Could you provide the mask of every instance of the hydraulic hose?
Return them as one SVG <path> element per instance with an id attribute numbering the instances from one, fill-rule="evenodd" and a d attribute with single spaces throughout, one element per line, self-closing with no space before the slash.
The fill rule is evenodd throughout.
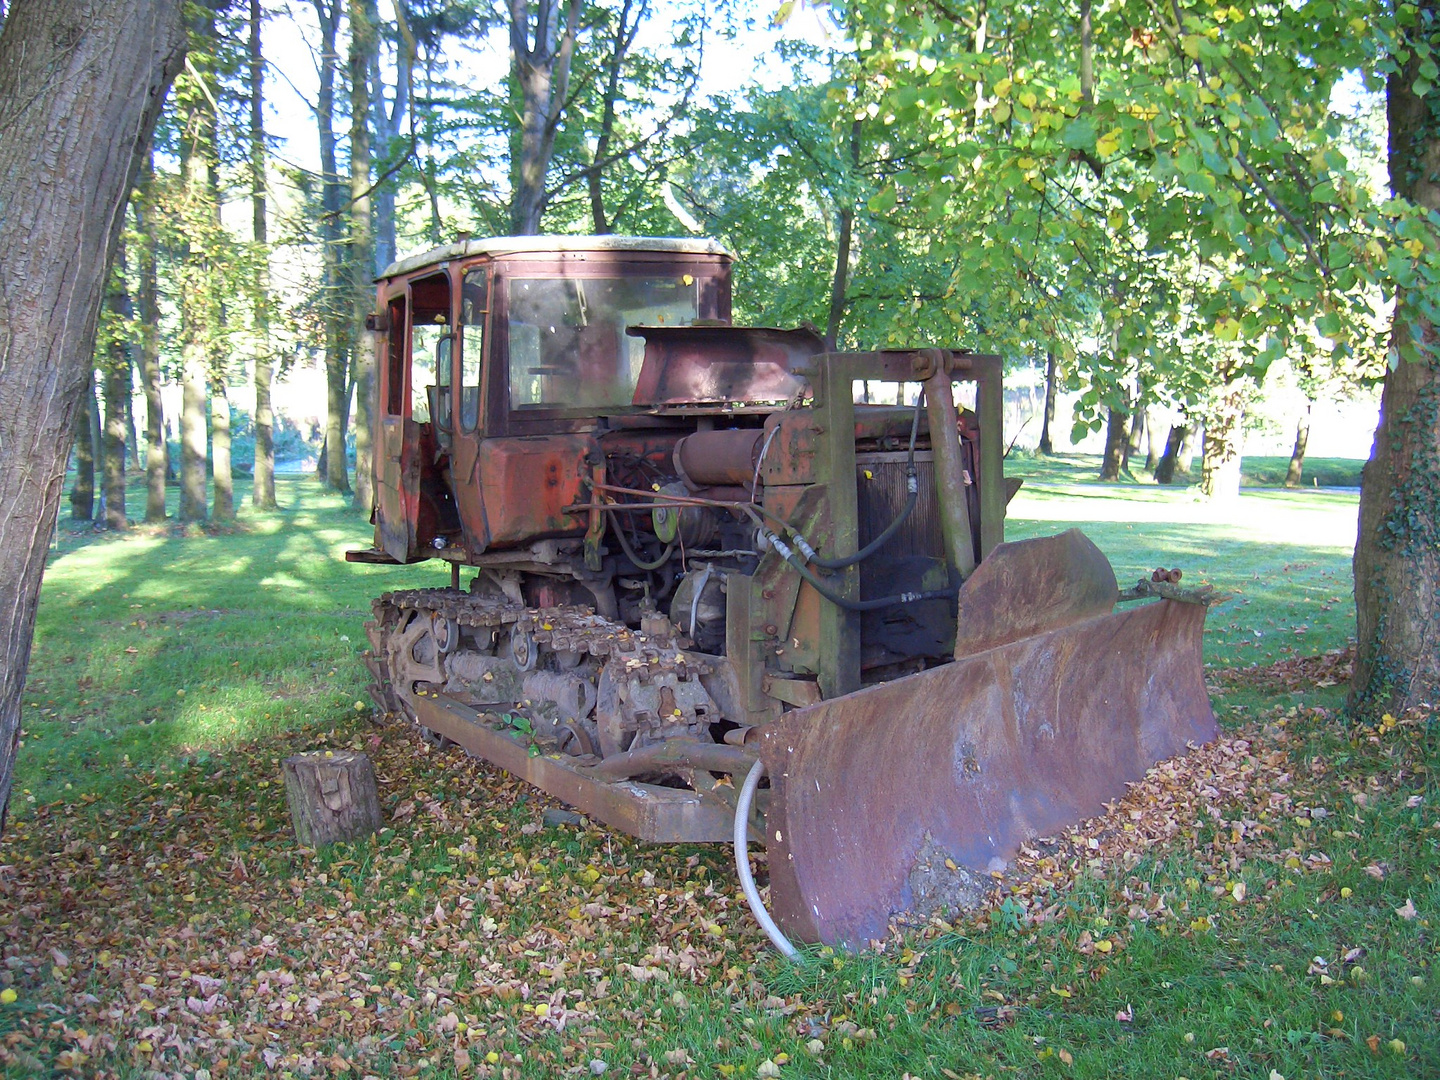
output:
<path id="1" fill-rule="evenodd" d="M 915 452 L 920 414 L 924 406 L 923 390 L 916 402 L 909 442 L 906 470 L 908 495 L 906 503 L 896 518 L 877 536 L 861 550 L 850 556 L 827 558 L 819 556 L 810 546 L 804 537 L 797 533 L 793 534 L 796 544 L 811 564 L 829 570 L 843 569 L 867 559 L 887 543 L 900 529 L 910 517 L 918 502 L 918 476 L 915 464 Z"/>
<path id="2" fill-rule="evenodd" d="M 958 594 L 960 586 L 954 585 L 943 589 L 901 594 L 867 600 L 852 600 L 837 593 L 807 566 L 804 558 L 768 530 L 762 530 L 761 536 L 774 550 L 826 599 L 847 611 L 860 612 L 879 610 L 908 603 L 936 599 L 954 599 Z"/>
<path id="3" fill-rule="evenodd" d="M 799 955 L 797 950 L 775 923 L 762 901 L 750 870 L 748 852 L 749 815 L 754 795 L 765 770 L 763 761 L 757 760 L 746 775 L 737 800 L 733 834 L 736 870 L 742 889 L 753 915 L 775 947 L 788 959 L 794 959 Z"/>
<path id="4" fill-rule="evenodd" d="M 678 541 L 672 541 L 655 561 L 644 561 L 633 549 L 624 535 L 623 528 L 613 512 L 607 510 L 607 517 L 625 555 L 636 567 L 642 570 L 649 571 L 657 569 L 668 562 L 674 551 Z"/>

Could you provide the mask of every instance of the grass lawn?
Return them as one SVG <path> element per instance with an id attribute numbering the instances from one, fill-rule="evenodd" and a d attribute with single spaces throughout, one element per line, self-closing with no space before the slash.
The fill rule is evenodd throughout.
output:
<path id="1" fill-rule="evenodd" d="M 369 538 L 369 527 L 307 479 L 281 479 L 279 513 L 248 513 L 222 534 L 60 532 L 42 594 L 11 829 L 0 845 L 0 1067 L 6 1076 L 332 1076 L 1047 1077 L 1392 1077 L 1440 1075 L 1440 1000 L 1431 970 L 1440 900 L 1435 727 L 1428 716 L 1400 717 L 1368 729 L 1342 719 L 1344 665 L 1302 659 L 1344 647 L 1354 624 L 1349 571 L 1357 502 L 1353 491 L 1251 491 L 1222 513 L 1173 488 L 1079 483 L 1079 467 L 1045 466 L 1011 503 L 1012 539 L 1079 525 L 1108 553 L 1123 584 L 1161 564 L 1235 596 L 1211 613 L 1205 648 L 1223 739 L 1153 774 L 1103 816 L 1024 854 L 986 912 L 908 929 L 859 957 L 813 949 L 799 966 L 777 959 L 739 898 L 728 849 L 644 846 L 591 827 L 544 827 L 545 799 L 490 767 L 368 723 L 358 659 L 369 598 L 390 587 L 445 583 L 444 571 L 347 566 L 340 552 Z M 294 847 L 279 778 L 279 759 L 302 748 L 363 747 L 375 760 L 390 826 L 375 838 L 310 856 Z"/>

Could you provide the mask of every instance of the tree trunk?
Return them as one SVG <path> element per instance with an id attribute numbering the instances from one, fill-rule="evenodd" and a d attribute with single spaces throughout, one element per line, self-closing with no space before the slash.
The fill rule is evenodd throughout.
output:
<path id="1" fill-rule="evenodd" d="M 269 332 L 269 294 L 266 165 L 263 117 L 263 88 L 262 19 L 260 0 L 249 0 L 249 32 L 248 69 L 250 88 L 250 125 L 249 136 L 252 219 L 254 319 L 257 350 L 254 358 L 253 381 L 255 397 L 254 430 L 254 463 L 252 473 L 252 505 L 261 510 L 274 509 L 276 505 L 274 471 L 272 390 L 273 370 Z"/>
<path id="2" fill-rule="evenodd" d="M 92 436 L 92 422 L 95 403 L 92 386 L 87 382 L 76 412 L 73 432 L 74 440 L 76 473 L 69 497 L 72 521 L 93 521 L 96 476 L 95 445 Z"/>
<path id="3" fill-rule="evenodd" d="M 1102 464 L 1098 479 L 1102 481 L 1116 481 L 1120 479 L 1127 442 L 1127 414 L 1118 408 L 1109 409 L 1106 433 L 1106 441 Z"/>
<path id="4" fill-rule="evenodd" d="M 374 335 L 365 328 L 365 321 L 373 306 L 373 236 L 370 193 L 371 159 L 369 106 L 371 98 L 368 77 L 378 51 L 378 17 L 375 0 L 350 0 L 351 153 L 350 261 L 352 310 L 350 331 L 355 387 L 355 429 L 356 459 L 353 506 L 368 517 L 374 502 L 372 470 L 372 388 L 374 373 Z"/>
<path id="5" fill-rule="evenodd" d="M 1183 434 L 1174 466 L 1175 475 L 1188 482 L 1191 478 L 1195 439 L 1199 436 L 1203 437 L 1204 425 L 1203 423 L 1186 425 L 1182 430 Z"/>
<path id="6" fill-rule="evenodd" d="M 353 840 L 373 833 L 383 825 L 374 770 L 367 755 L 350 751 L 327 751 L 295 755 L 283 760 L 282 769 L 287 801 L 297 839 L 302 846 L 314 849 L 334 842 Z"/>
<path id="7" fill-rule="evenodd" d="M 223 382 L 215 380 L 211 388 L 211 462 L 213 478 L 213 503 L 212 518 L 217 521 L 232 521 L 235 516 L 232 464 L 231 409 Z"/>
<path id="8" fill-rule="evenodd" d="M 1206 498 L 1220 501 L 1238 498 L 1240 487 L 1243 440 L 1244 387 L 1240 380 L 1225 383 L 1217 389 L 1215 399 L 1205 418 L 1200 491 Z"/>
<path id="9" fill-rule="evenodd" d="M 125 251 L 122 243 L 114 253 L 115 268 L 111 275 L 105 302 L 117 331 L 108 344 L 103 361 L 104 432 L 103 440 L 104 528 L 123 531 L 128 525 L 126 510 L 126 401 L 130 395 L 131 383 L 129 351 L 123 328 L 130 320 L 132 314 L 125 278 Z"/>
<path id="10" fill-rule="evenodd" d="M 322 178 L 322 221 L 321 228 L 323 280 L 321 308 L 324 325 L 327 389 L 326 448 L 340 446 L 341 453 L 327 452 L 325 482 L 332 490 L 347 494 L 351 491 L 344 448 L 346 396 L 344 390 L 348 382 L 347 326 L 351 310 L 340 296 L 350 283 L 341 273 L 340 245 L 342 241 L 340 218 L 342 211 L 336 159 L 337 143 L 334 127 L 335 99 L 335 78 L 338 65 L 337 40 L 342 0 L 313 0 L 321 31 L 320 79 L 317 100 L 317 121 Z"/>
<path id="11" fill-rule="evenodd" d="M 1136 406 L 1130 417 L 1130 426 L 1125 453 L 1125 462 L 1127 469 L 1132 459 L 1137 458 L 1142 451 L 1145 435 L 1146 409 L 1137 402 Z"/>
<path id="12" fill-rule="evenodd" d="M 835 262 L 832 277 L 827 319 L 826 338 L 827 347 L 832 350 L 837 348 L 838 337 L 846 306 L 846 295 L 851 256 L 855 210 L 853 203 L 841 206 L 838 212 L 838 231 Z M 849 134 L 849 156 L 852 175 L 859 170 L 861 148 L 862 120 L 855 119 L 851 122 Z"/>
<path id="13" fill-rule="evenodd" d="M 1144 426 L 1146 446 L 1146 469 L 1153 476 L 1158 466 L 1161 453 L 1156 435 L 1157 429 L 1153 409 L 1147 408 L 1144 413 Z"/>
<path id="14" fill-rule="evenodd" d="M 1297 419 L 1295 442 L 1284 483 L 1285 488 L 1298 488 L 1301 483 L 1304 462 L 1308 440 L 1313 402 L 1307 402 L 1305 409 Z"/>
<path id="15" fill-rule="evenodd" d="M 181 461 L 181 486 L 178 519 L 183 522 L 203 521 L 207 518 L 206 477 L 207 454 L 206 401 L 207 372 L 205 360 L 200 345 L 190 343 L 183 350 L 184 365 L 180 427 Z"/>
<path id="16" fill-rule="evenodd" d="M 1038 447 L 1040 454 L 1053 455 L 1052 431 L 1055 419 L 1057 398 L 1057 363 L 1053 349 L 1046 352 L 1046 388 L 1044 410 Z"/>
<path id="17" fill-rule="evenodd" d="M 518 236 L 538 234 L 548 195 L 545 184 L 561 115 L 567 100 L 571 61 L 579 22 L 581 0 L 538 0 L 532 43 L 528 0 L 509 0 L 512 74 L 521 94 L 518 151 L 512 155 L 511 233 Z M 564 29 L 560 25 L 562 2 L 564 6 Z"/>
<path id="18" fill-rule="evenodd" d="M 169 474 L 169 458 L 164 424 L 159 345 L 159 315 L 156 267 L 156 236 L 153 182 L 153 150 L 146 160 L 134 205 L 140 242 L 138 250 L 138 287 L 137 303 L 140 328 L 140 375 L 146 402 L 146 457 L 145 464 L 147 488 L 145 521 L 151 523 L 164 521 L 166 517 L 166 484 Z"/>
<path id="19" fill-rule="evenodd" d="M 97 318 L 111 259 L 123 222 L 124 204 L 168 87 L 184 56 L 179 0 L 134 0 L 122 5 L 89 0 L 12 0 L 0 33 L 0 202 L 5 211 L 0 233 L 0 375 L 0 507 L 4 508 L 5 542 L 0 549 L 0 833 L 12 784 L 22 697 L 45 558 L 56 521 L 77 408 L 93 358 Z"/>
<path id="20" fill-rule="evenodd" d="M 372 113 L 375 118 L 376 148 L 382 173 L 393 169 L 402 122 L 409 112 L 414 65 L 419 45 L 409 27 L 409 14 L 404 0 L 395 0 L 394 7 L 397 31 L 395 91 L 390 109 L 385 107 L 383 82 L 378 63 L 371 75 L 372 99 Z M 376 276 L 395 260 L 397 248 L 395 219 L 397 181 L 392 177 L 379 184 L 375 194 L 376 212 Z"/>
<path id="21" fill-rule="evenodd" d="M 1189 426 L 1181 424 L 1171 426 L 1165 448 L 1153 471 L 1156 483 L 1168 485 L 1175 482 L 1177 471 L 1183 473 L 1187 470 L 1180 470 L 1178 466 L 1182 445 L 1189 436 Z"/>
<path id="22" fill-rule="evenodd" d="M 105 458 L 104 429 L 104 420 L 99 398 L 100 371 L 92 371 L 92 378 L 89 393 L 88 409 L 89 431 L 94 478 L 92 482 L 95 489 L 99 491 L 103 503 L 103 483 Z"/>
<path id="23" fill-rule="evenodd" d="M 1423 286 L 1397 293 L 1391 332 L 1391 348 L 1403 359 L 1385 375 L 1380 416 L 1370 458 L 1363 470 L 1354 570 L 1357 623 L 1357 651 L 1349 704 L 1357 713 L 1400 712 L 1421 703 L 1440 703 L 1440 649 L 1435 638 L 1440 625 L 1440 409 L 1440 335 L 1433 320 L 1431 291 Z M 1440 123 L 1433 111 L 1433 94 L 1417 98 L 1413 88 L 1428 54 L 1412 51 L 1407 62 L 1387 79 L 1390 185 L 1395 196 L 1412 201 L 1433 216 L 1440 207 Z M 1425 0 L 1416 19 L 1416 26 L 1433 26 L 1440 3 Z"/>
<path id="24" fill-rule="evenodd" d="M 632 27 L 629 22 L 634 0 L 622 0 L 609 55 L 606 60 L 606 85 L 603 97 L 601 122 L 590 167 L 586 173 L 587 185 L 593 232 L 599 236 L 611 232 L 604 204 L 603 174 L 608 161 L 616 114 L 616 104 L 619 94 L 620 78 L 625 58 L 634 42 L 641 21 L 638 17 Z"/>

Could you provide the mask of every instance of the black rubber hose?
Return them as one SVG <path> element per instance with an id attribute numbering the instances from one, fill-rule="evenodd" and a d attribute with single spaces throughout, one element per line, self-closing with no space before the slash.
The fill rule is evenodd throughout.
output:
<path id="1" fill-rule="evenodd" d="M 676 541 L 672 541 L 655 561 L 645 561 L 633 550 L 624 534 L 622 526 L 613 512 L 607 511 L 606 516 L 617 539 L 626 557 L 639 569 L 647 571 L 655 570 L 669 561 L 678 543 L 678 532 Z"/>
<path id="2" fill-rule="evenodd" d="M 804 558 L 772 535 L 765 538 L 781 557 L 791 566 L 826 599 L 845 610 L 853 612 L 864 612 L 884 609 L 909 603 L 935 599 L 953 599 L 958 595 L 959 585 L 950 586 L 944 589 L 913 593 L 906 593 L 868 600 L 852 600 L 838 594 L 806 565 Z"/>
<path id="3" fill-rule="evenodd" d="M 923 391 L 917 398 L 909 442 L 909 451 L 906 469 L 908 492 L 907 501 L 898 516 L 864 548 L 852 555 L 834 558 L 824 558 L 815 553 L 809 556 L 810 563 L 823 569 L 835 570 L 847 568 L 869 558 L 894 537 L 912 514 L 918 502 L 918 483 L 915 462 L 915 452 L 919 418 L 924 402 Z M 804 538 L 796 536 L 797 544 Z"/>

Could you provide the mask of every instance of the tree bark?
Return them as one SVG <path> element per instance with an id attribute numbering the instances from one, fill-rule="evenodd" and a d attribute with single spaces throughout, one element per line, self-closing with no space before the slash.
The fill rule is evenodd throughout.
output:
<path id="1" fill-rule="evenodd" d="M 206 480 L 207 451 L 206 398 L 207 370 L 201 346 L 188 342 L 183 351 L 183 366 L 182 405 L 180 421 L 181 471 L 178 519 L 183 522 L 197 522 L 207 520 Z"/>
<path id="2" fill-rule="evenodd" d="M 373 238 L 371 198 L 370 90 L 368 79 L 378 51 L 378 17 L 375 0 L 350 0 L 351 156 L 350 188 L 351 192 L 350 222 L 351 316 L 350 339 L 354 344 L 353 361 L 355 388 L 355 433 L 356 459 L 353 506 L 368 516 L 373 506 L 372 455 L 372 398 L 374 367 L 374 336 L 365 326 L 366 317 L 373 308 Z"/>
<path id="3" fill-rule="evenodd" d="M 1153 409 L 1147 408 L 1144 412 L 1144 429 L 1146 448 L 1146 463 L 1145 468 L 1153 475 L 1157 469 L 1161 453 L 1159 442 L 1156 437 L 1157 429 Z"/>
<path id="4" fill-rule="evenodd" d="M 1194 452 L 1194 446 L 1197 435 L 1203 436 L 1204 426 L 1203 422 L 1199 424 L 1190 424 L 1182 428 L 1182 436 L 1174 466 L 1175 475 L 1188 482 L 1191 477 Z"/>
<path id="5" fill-rule="evenodd" d="M 1046 386 L 1044 410 L 1038 448 L 1040 453 L 1048 456 L 1053 454 L 1052 431 L 1055 419 L 1058 387 L 1056 357 L 1053 349 L 1046 352 Z"/>
<path id="6" fill-rule="evenodd" d="M 263 89 L 262 16 L 260 0 L 249 0 L 249 29 L 248 70 L 250 89 L 250 124 L 249 135 L 253 261 L 252 289 L 257 350 L 254 358 L 253 381 L 255 398 L 254 429 L 254 463 L 252 473 L 252 503 L 256 509 L 267 510 L 276 508 L 274 469 L 272 392 L 273 372 L 269 334 L 269 295 L 266 160 L 263 112 Z"/>
<path id="7" fill-rule="evenodd" d="M 324 325 L 327 396 L 325 482 L 333 491 L 350 493 L 345 446 L 349 354 L 346 341 L 349 307 L 340 296 L 349 284 L 341 271 L 341 199 L 337 166 L 337 142 L 334 129 L 335 79 L 338 66 L 337 40 L 342 0 L 313 0 L 321 31 L 320 79 L 317 100 L 317 122 L 322 178 L 322 211 L 321 233 L 323 274 L 321 308 Z M 339 447 L 341 452 L 331 452 L 332 447 Z"/>
<path id="8" fill-rule="evenodd" d="M 297 839 L 302 846 L 314 849 L 334 842 L 353 840 L 375 832 L 383 823 L 378 801 L 377 783 L 373 767 L 367 755 L 350 751 L 327 751 L 295 755 L 283 760 L 282 769 L 287 801 Z"/>
<path id="9" fill-rule="evenodd" d="M 1124 411 L 1116 408 L 1110 408 L 1108 414 L 1105 448 L 1098 480 L 1115 482 L 1120 479 L 1127 443 L 1127 416 Z"/>
<path id="10" fill-rule="evenodd" d="M 1164 451 L 1161 455 L 1153 472 L 1157 484 L 1174 484 L 1177 471 L 1183 475 L 1188 471 L 1179 468 L 1179 459 L 1183 443 L 1189 436 L 1189 426 L 1181 424 L 1171 426 Z"/>
<path id="11" fill-rule="evenodd" d="M 211 461 L 213 480 L 213 499 L 212 518 L 217 521 L 232 521 L 235 516 L 232 464 L 231 409 L 223 382 L 217 379 L 212 381 L 210 409 L 211 443 Z"/>
<path id="12" fill-rule="evenodd" d="M 22 696 L 45 557 L 56 521 L 77 407 L 92 362 L 98 313 L 128 194 L 169 84 L 184 57 L 179 0 L 135 0 L 121 5 L 91 0 L 12 0 L 0 33 L 0 198 L 5 224 L 0 234 L 0 418 L 0 728 L 0 832 L 10 796 Z"/>
<path id="13" fill-rule="evenodd" d="M 371 75 L 372 99 L 372 113 L 375 117 L 376 149 L 382 172 L 393 168 L 402 123 L 409 113 L 414 66 L 419 46 L 409 24 L 409 15 L 406 0 L 395 0 L 394 7 L 398 35 L 394 97 L 389 108 L 385 108 L 384 84 L 377 64 Z M 377 277 L 395 259 L 397 250 L 395 216 L 397 181 L 392 177 L 379 184 L 375 194 L 376 212 L 376 240 L 375 265 Z M 413 145 L 406 152 L 413 152 Z M 411 116 L 412 133 L 414 120 Z"/>
<path id="14" fill-rule="evenodd" d="M 512 154 L 511 234 L 530 235 L 538 233 L 548 196 L 545 184 L 560 120 L 567 98 L 571 63 L 580 14 L 580 0 L 537 0 L 532 40 L 529 0 L 509 0 L 512 73 L 521 95 L 518 153 Z M 564 28 L 560 24 L 563 2 Z"/>
<path id="15" fill-rule="evenodd" d="M 1354 570 L 1357 623 L 1357 652 L 1349 698 L 1350 708 L 1364 715 L 1387 710 L 1397 715 L 1418 703 L 1440 703 L 1440 649 L 1435 638 L 1440 627 L 1440 355 L 1440 335 L 1430 313 L 1430 292 L 1424 286 L 1397 291 L 1390 346 L 1403 359 L 1385 375 L 1379 422 L 1369 460 L 1363 470 Z M 1395 196 L 1413 202 L 1433 216 L 1440 208 L 1440 121 L 1433 112 L 1433 95 L 1418 98 L 1413 90 L 1424 54 L 1412 50 L 1408 61 L 1387 78 L 1390 186 Z M 1440 13 L 1437 0 L 1424 0 L 1414 25 L 1433 26 Z M 1413 347 L 1420 351 L 1419 359 L 1404 359 Z"/>
<path id="16" fill-rule="evenodd" d="M 854 203 L 847 203 L 838 210 L 838 231 L 836 253 L 829 300 L 826 335 L 827 347 L 832 350 L 837 349 L 838 335 L 845 311 L 855 212 Z M 853 118 L 849 133 L 849 154 L 852 177 L 859 170 L 861 149 L 862 120 Z"/>
<path id="17" fill-rule="evenodd" d="M 1143 447 L 1145 436 L 1146 409 L 1137 402 L 1135 407 L 1130 416 L 1130 425 L 1125 453 L 1125 463 L 1128 468 L 1131 460 L 1139 456 Z"/>
<path id="18" fill-rule="evenodd" d="M 164 421 L 159 348 L 159 317 L 156 254 L 157 243 L 153 183 L 153 151 L 146 157 L 134 205 L 140 243 L 138 247 L 138 287 L 137 302 L 140 336 L 140 375 L 146 402 L 146 453 L 145 466 L 147 487 L 145 521 L 151 523 L 164 521 L 166 517 L 166 484 L 169 474 L 169 460 Z"/>
<path id="19" fill-rule="evenodd" d="M 111 275 L 105 302 L 116 330 L 108 344 L 103 361 L 104 430 L 103 435 L 103 524 L 106 529 L 123 530 L 128 527 L 126 511 L 126 452 L 127 422 L 126 401 L 130 395 L 131 383 L 129 348 L 123 329 L 129 322 L 132 314 L 125 278 L 125 254 L 122 242 L 114 254 L 115 268 Z"/>
<path id="20" fill-rule="evenodd" d="M 1238 379 L 1225 383 L 1217 389 L 1215 400 L 1206 415 L 1202 457 L 1200 491 L 1207 499 L 1222 501 L 1237 498 L 1239 494 L 1243 446 L 1244 387 Z"/>
<path id="21" fill-rule="evenodd" d="M 1290 461 L 1284 483 L 1285 488 L 1298 488 L 1301 484 L 1304 460 L 1307 448 L 1313 402 L 1307 402 L 1304 410 L 1297 419 L 1295 440 Z"/>
<path id="22" fill-rule="evenodd" d="M 603 174 L 608 161 L 616 114 L 616 103 L 619 93 L 620 78 L 625 58 L 633 44 L 644 14 L 644 1 L 640 14 L 632 25 L 629 20 L 635 0 L 622 0 L 621 9 L 618 15 L 610 53 L 606 61 L 606 84 L 602 104 L 602 117 L 590 168 L 586 171 L 586 177 L 593 232 L 599 236 L 611 232 L 604 203 Z"/>
<path id="23" fill-rule="evenodd" d="M 93 521 L 96 477 L 95 445 L 92 436 L 92 424 L 95 401 L 92 387 L 88 379 L 75 415 L 74 436 L 76 474 L 69 496 L 72 521 Z"/>

